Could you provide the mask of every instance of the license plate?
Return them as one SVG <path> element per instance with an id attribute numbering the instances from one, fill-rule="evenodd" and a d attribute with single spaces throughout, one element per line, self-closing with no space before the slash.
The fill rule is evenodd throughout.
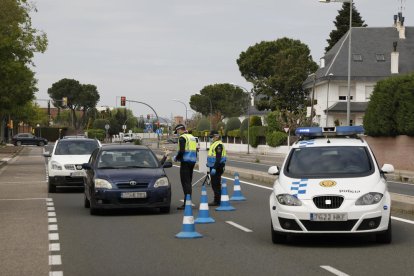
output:
<path id="1" fill-rule="evenodd" d="M 132 198 L 146 198 L 147 196 L 146 192 L 123 192 L 125 193 L 121 193 L 121 198 L 125 199 Z"/>
<path id="2" fill-rule="evenodd" d="M 347 221 L 347 214 L 345 213 L 310 213 L 310 220 L 313 221 Z"/>
<path id="3" fill-rule="evenodd" d="M 75 172 L 71 172 L 70 176 L 73 177 L 81 177 L 86 176 L 84 171 L 77 171 Z"/>

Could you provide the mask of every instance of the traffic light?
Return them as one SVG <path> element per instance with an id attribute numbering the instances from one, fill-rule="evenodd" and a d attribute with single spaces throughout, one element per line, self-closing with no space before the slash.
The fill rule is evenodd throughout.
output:
<path id="1" fill-rule="evenodd" d="M 120 104 L 121 106 L 125 106 L 126 104 L 126 97 L 125 96 L 121 96 L 121 100 Z"/>
<path id="2" fill-rule="evenodd" d="M 68 101 L 67 97 L 63 97 L 62 100 L 62 106 L 67 106 L 68 102 Z"/>

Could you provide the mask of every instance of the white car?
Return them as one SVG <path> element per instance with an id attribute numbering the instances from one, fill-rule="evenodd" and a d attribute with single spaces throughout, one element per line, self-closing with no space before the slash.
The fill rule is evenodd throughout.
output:
<path id="1" fill-rule="evenodd" d="M 370 147 L 359 135 L 365 130 L 360 126 L 322 128 L 318 127 L 297 128 L 296 135 L 301 137 L 292 147 L 281 168 L 274 166 L 269 169 L 269 174 L 279 175 L 274 184 L 272 193 L 270 197 L 271 233 L 273 243 L 284 243 L 288 235 L 327 234 L 366 234 L 375 235 L 377 242 L 384 243 L 390 243 L 392 239 L 390 214 L 391 202 L 384 173 L 394 172 L 394 166 L 386 164 L 380 169 Z"/>
<path id="2" fill-rule="evenodd" d="M 65 138 L 57 141 L 54 146 L 52 152 L 46 152 L 42 155 L 49 157 L 48 164 L 48 189 L 49 193 L 56 192 L 56 187 L 84 187 L 84 171 L 82 168 L 82 164 L 88 162 L 93 151 L 102 146 L 98 140 L 85 138 Z"/>

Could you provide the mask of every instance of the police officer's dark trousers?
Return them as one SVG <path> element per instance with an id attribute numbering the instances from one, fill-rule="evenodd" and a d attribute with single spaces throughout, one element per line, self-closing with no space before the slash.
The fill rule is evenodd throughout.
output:
<path id="1" fill-rule="evenodd" d="M 193 171 L 195 164 L 196 163 L 186 162 L 181 162 L 180 171 L 180 177 L 184 194 L 184 201 L 187 194 L 189 194 L 191 197 L 192 191 L 192 183 Z"/>
<path id="2" fill-rule="evenodd" d="M 220 203 L 221 197 L 221 177 L 223 173 L 223 169 L 222 168 L 218 168 L 215 175 L 211 175 L 211 184 L 214 194 L 214 202 L 219 203 Z"/>

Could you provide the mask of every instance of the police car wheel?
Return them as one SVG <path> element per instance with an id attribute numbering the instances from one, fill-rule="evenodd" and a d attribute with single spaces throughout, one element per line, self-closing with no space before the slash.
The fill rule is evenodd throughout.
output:
<path id="1" fill-rule="evenodd" d="M 51 193 L 55 193 L 56 191 L 56 186 L 52 183 L 53 181 L 51 177 L 48 177 L 48 192 Z"/>
<path id="2" fill-rule="evenodd" d="M 274 244 L 278 244 L 285 243 L 287 240 L 287 236 L 285 234 L 281 234 L 280 232 L 274 230 L 273 225 L 271 222 L 271 233 L 272 241 Z"/>
<path id="3" fill-rule="evenodd" d="M 392 232 L 391 221 L 391 217 L 389 220 L 388 229 L 386 231 L 376 234 L 376 241 L 379 243 L 386 244 L 390 244 L 392 241 Z"/>

